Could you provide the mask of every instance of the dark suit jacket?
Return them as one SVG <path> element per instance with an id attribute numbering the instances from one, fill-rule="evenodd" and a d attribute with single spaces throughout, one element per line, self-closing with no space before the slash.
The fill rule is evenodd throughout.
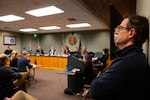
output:
<path id="1" fill-rule="evenodd" d="M 37 49 L 36 51 L 36 55 L 37 54 L 43 55 L 44 54 L 44 50 L 42 48 L 41 50 Z"/>
<path id="2" fill-rule="evenodd" d="M 30 63 L 29 60 L 22 56 L 22 57 L 18 59 L 17 66 L 17 67 L 20 73 L 21 72 L 27 72 L 26 66 L 28 66 L 28 68 L 32 68 L 33 67 Z"/>
<path id="3" fill-rule="evenodd" d="M 141 50 L 138 46 L 132 45 L 122 50 L 117 52 L 118 54 L 118 56 L 112 63 L 109 70 L 106 73 L 102 74 L 98 77 L 91 83 L 90 92 L 91 96 L 97 100 L 138 100 L 136 99 L 144 100 L 148 100 L 149 96 L 148 92 L 150 88 L 150 71 L 147 60 L 145 57 L 144 53 L 142 53 L 142 48 Z"/>
<path id="4" fill-rule="evenodd" d="M 14 91 L 13 90 L 15 86 L 14 85 L 12 79 L 20 79 L 21 78 L 21 74 L 16 72 L 15 72 L 8 67 L 4 66 L 0 66 L 0 100 L 3 100 L 4 97 L 9 97 Z"/>

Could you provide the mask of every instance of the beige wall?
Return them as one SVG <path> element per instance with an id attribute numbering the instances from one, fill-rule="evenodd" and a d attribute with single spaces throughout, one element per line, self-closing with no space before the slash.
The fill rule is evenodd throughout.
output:
<path id="1" fill-rule="evenodd" d="M 12 46 L 15 51 L 16 49 L 19 53 L 23 48 L 26 48 L 28 50 L 32 50 L 34 51 L 37 47 L 37 45 L 41 45 L 45 51 L 45 53 L 48 51 L 52 44 L 54 44 L 58 52 L 61 52 L 62 38 L 62 34 L 64 35 L 64 40 L 65 44 L 69 46 L 70 50 L 73 51 L 75 47 L 79 45 L 79 39 L 81 39 L 82 45 L 83 46 L 87 47 L 89 51 L 95 51 L 93 52 L 102 51 L 103 48 L 109 48 L 110 46 L 110 41 L 109 31 L 95 31 L 75 32 L 75 34 L 74 34 L 78 39 L 77 44 L 73 46 L 69 44 L 68 39 L 71 34 L 70 32 L 62 33 L 48 34 L 39 35 L 39 37 L 38 39 L 34 39 L 32 35 L 26 34 L 22 34 L 21 36 L 21 33 L 10 32 L 0 31 L 0 48 L 1 46 L 0 52 L 4 52 L 4 51 L 7 47 L 7 45 L 3 45 L 3 36 L 5 35 L 16 36 L 16 45 L 14 45 Z M 150 1 L 148 0 L 137 0 L 137 6 L 136 10 L 137 14 L 146 16 L 150 21 L 150 14 L 149 7 Z M 150 49 L 147 48 L 149 47 L 146 42 L 144 46 L 143 45 L 144 51 L 144 52 L 150 56 L 149 52 L 150 52 Z M 148 49 L 149 51 L 147 51 Z"/>
<path id="2" fill-rule="evenodd" d="M 39 34 L 39 37 L 37 38 L 33 38 L 33 35 L 29 34 L 27 34 L 11 32 L 0 31 L 0 43 L 1 41 L 0 48 L 1 46 L 0 52 L 4 52 L 4 51 L 7 47 L 7 45 L 3 45 L 3 36 L 5 35 L 12 36 L 16 36 L 16 45 L 12 45 L 13 50 L 17 50 L 20 54 L 21 52 L 24 48 L 27 50 L 32 50 L 34 52 L 38 45 L 41 45 L 45 52 L 46 53 L 47 53 L 51 46 L 51 45 L 55 45 L 55 47 L 57 51 L 57 53 L 61 54 L 62 40 L 63 36 L 64 38 L 64 43 L 69 47 L 71 51 L 74 51 L 74 48 L 79 46 L 79 42 L 80 38 L 81 40 L 82 47 L 86 47 L 89 51 L 95 51 L 93 52 L 102 51 L 103 48 L 109 48 L 110 46 L 110 40 L 109 31 L 91 31 L 79 32 L 75 32 L 74 35 L 75 36 L 77 37 L 77 43 L 74 45 L 70 45 L 68 40 L 71 34 L 70 32 L 63 33 L 45 34 Z"/>
<path id="3" fill-rule="evenodd" d="M 16 45 L 12 45 L 12 48 L 15 50 L 20 52 L 21 48 L 21 41 L 20 34 L 18 33 L 12 32 L 0 31 L 0 48 L 1 46 L 0 51 L 1 53 L 4 52 L 4 51 L 7 47 L 7 45 L 3 45 L 3 36 L 5 35 L 12 36 L 16 36 Z"/>
<path id="4" fill-rule="evenodd" d="M 54 45 L 57 51 L 57 53 L 61 54 L 62 41 L 64 37 L 64 41 L 65 45 L 69 46 L 69 47 L 72 52 L 77 45 L 78 48 L 79 44 L 79 40 L 81 39 L 81 41 L 82 47 L 86 47 L 89 51 L 95 51 L 93 52 L 102 51 L 103 48 L 110 48 L 110 38 L 109 33 L 110 35 L 109 31 L 86 31 L 84 32 L 75 32 L 74 35 L 75 36 L 77 37 L 77 43 L 74 45 L 70 45 L 68 40 L 69 38 L 72 34 L 70 32 L 62 33 L 46 34 L 39 34 L 39 38 L 35 39 L 32 35 L 22 35 L 22 40 L 21 51 L 24 47 L 25 48 L 28 50 L 32 50 L 34 52 L 38 45 L 42 45 L 40 46 L 44 49 L 45 53 L 47 53 L 49 49 L 50 49 L 52 45 Z M 37 43 L 32 43 L 35 42 Z"/>
<path id="5" fill-rule="evenodd" d="M 137 4 L 136 8 L 137 6 L 136 10 L 137 14 L 142 15 L 148 18 L 150 22 L 150 9 L 149 11 L 150 7 L 149 3 L 150 5 L 150 0 L 137 0 Z M 150 44 L 149 43 L 145 43 L 143 46 L 144 52 L 149 56 L 147 57 L 150 58 L 150 52 L 149 54 L 150 51 L 149 46 L 150 48 Z M 149 63 L 150 63 L 150 59 L 149 59 Z M 150 34 L 149 37 L 150 39 Z"/>

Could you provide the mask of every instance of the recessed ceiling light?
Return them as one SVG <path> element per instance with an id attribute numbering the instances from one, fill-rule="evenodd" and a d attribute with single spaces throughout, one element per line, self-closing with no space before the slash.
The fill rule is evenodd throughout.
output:
<path id="1" fill-rule="evenodd" d="M 64 13 L 64 11 L 54 6 L 49 6 L 47 7 L 41 8 L 33 10 L 28 11 L 24 12 L 26 13 L 33 16 L 40 17 L 50 15 L 62 13 Z"/>
<path id="2" fill-rule="evenodd" d="M 76 21 L 78 19 L 74 18 L 67 18 L 68 21 Z"/>
<path id="3" fill-rule="evenodd" d="M 40 29 L 45 30 L 50 30 L 61 29 L 60 27 L 56 26 L 48 26 L 44 27 L 40 27 Z"/>
<path id="4" fill-rule="evenodd" d="M 19 31 L 28 32 L 39 31 L 36 29 L 30 28 L 26 28 L 24 29 L 19 29 Z"/>
<path id="5" fill-rule="evenodd" d="M 12 22 L 15 21 L 24 20 L 24 18 L 19 16 L 13 15 L 7 15 L 3 16 L 0 16 L 0 21 L 8 22 Z"/>
<path id="6" fill-rule="evenodd" d="M 66 25 L 66 27 L 73 28 L 77 28 L 86 27 L 90 27 L 91 25 L 87 23 L 80 23 L 76 24 L 70 24 Z"/>

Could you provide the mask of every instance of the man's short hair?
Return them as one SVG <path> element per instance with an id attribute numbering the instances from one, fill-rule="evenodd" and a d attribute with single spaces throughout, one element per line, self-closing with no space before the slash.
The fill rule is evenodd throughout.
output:
<path id="1" fill-rule="evenodd" d="M 26 51 L 22 51 L 22 55 L 24 55 L 24 56 L 28 54 L 28 52 Z"/>
<path id="2" fill-rule="evenodd" d="M 127 25 L 127 28 L 132 29 L 130 28 L 134 28 L 136 30 L 136 34 L 134 38 L 134 43 L 136 43 L 138 45 L 142 46 L 143 43 L 148 39 L 149 35 L 149 22 L 147 18 L 143 16 L 137 15 L 131 15 L 133 16 L 125 17 L 129 19 L 129 21 Z"/>

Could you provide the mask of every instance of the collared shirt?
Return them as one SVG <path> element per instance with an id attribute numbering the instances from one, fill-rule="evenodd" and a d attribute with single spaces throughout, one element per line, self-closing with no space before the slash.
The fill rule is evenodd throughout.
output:
<path id="1" fill-rule="evenodd" d="M 56 55 L 56 50 L 54 49 L 50 49 L 48 54 L 51 55 Z"/>

